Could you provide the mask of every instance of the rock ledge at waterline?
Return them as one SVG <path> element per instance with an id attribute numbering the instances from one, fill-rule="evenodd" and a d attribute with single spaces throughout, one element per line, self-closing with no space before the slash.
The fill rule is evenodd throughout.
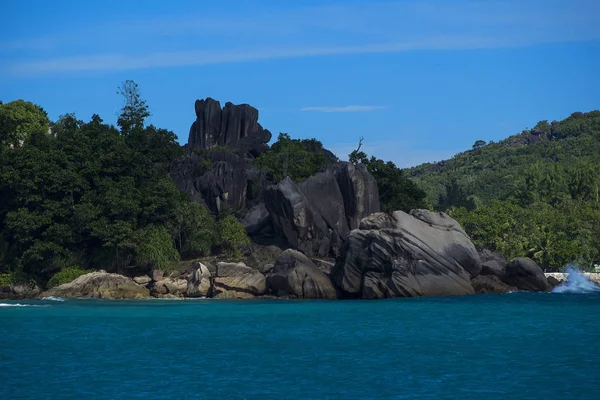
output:
<path id="1" fill-rule="evenodd" d="M 84 275 L 71 282 L 43 292 L 40 297 L 92 297 L 108 299 L 136 299 L 152 297 L 178 298 L 193 297 L 238 298 L 245 299 L 267 297 L 325 299 L 375 299 L 397 297 L 440 296 L 463 295 L 479 293 L 504 293 L 510 291 L 545 291 L 551 288 L 542 270 L 532 260 L 521 258 L 508 262 L 500 255 L 485 250 L 478 251 L 459 224 L 447 215 L 426 210 L 413 210 L 409 213 L 398 211 L 391 214 L 375 213 L 361 220 L 358 228 L 349 232 L 333 267 L 323 268 L 316 265 L 326 265 L 322 260 L 312 259 L 297 250 L 289 249 L 279 254 L 274 264 L 259 269 L 250 267 L 242 262 L 229 263 L 221 262 L 214 266 L 206 262 L 192 262 L 186 270 L 166 276 L 157 272 L 132 278 L 104 272 L 96 272 Z"/>

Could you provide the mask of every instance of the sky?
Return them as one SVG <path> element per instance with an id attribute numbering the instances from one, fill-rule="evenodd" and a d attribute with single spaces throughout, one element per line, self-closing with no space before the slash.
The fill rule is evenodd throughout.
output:
<path id="1" fill-rule="evenodd" d="M 182 144 L 187 142 L 196 99 L 211 97 L 221 102 L 248 103 L 259 109 L 259 122 L 273 133 L 286 132 L 295 138 L 317 138 L 344 160 L 357 145 L 360 137 L 364 137 L 363 151 L 403 167 L 443 160 L 471 147 L 476 140 L 497 141 L 535 125 L 538 120 L 559 120 L 576 111 L 600 110 L 600 0 L 477 0 L 373 1 L 363 0 L 279 1 L 269 0 L 187 1 L 51 1 L 5 0 L 0 5 L 0 101 L 22 99 L 42 105 L 52 120 L 72 111 L 83 121 L 98 113 L 105 121 L 114 124 L 123 101 L 117 94 L 118 85 L 129 78 L 137 82 L 151 109 L 150 123 L 174 131 Z"/>

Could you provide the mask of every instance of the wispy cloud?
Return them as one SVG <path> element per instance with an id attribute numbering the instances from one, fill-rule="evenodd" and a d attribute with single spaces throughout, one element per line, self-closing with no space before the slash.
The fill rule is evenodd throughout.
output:
<path id="1" fill-rule="evenodd" d="M 246 62 L 266 60 L 321 56 L 388 53 L 424 50 L 456 50 L 498 48 L 515 45 L 520 40 L 507 35 L 500 38 L 492 37 L 454 36 L 426 37 L 402 42 L 358 45 L 354 46 L 279 47 L 238 48 L 223 50 L 200 50 L 155 52 L 135 54 L 118 53 L 98 55 L 65 57 L 28 61 L 19 61 L 8 65 L 3 71 L 15 75 L 31 75 L 53 73 L 63 73 L 83 71 L 112 71 L 154 68 L 195 66 Z M 521 40 L 520 45 L 529 45 L 529 41 Z"/>
<path id="2" fill-rule="evenodd" d="M 347 106 L 318 106 L 304 107 L 299 111 L 308 112 L 316 112 L 333 113 L 356 112 L 367 112 L 387 108 L 382 106 L 368 106 L 352 105 Z"/>
<path id="3" fill-rule="evenodd" d="M 456 50 L 516 47 L 558 42 L 600 39 L 596 18 L 600 10 L 600 2 L 589 0 L 573 0 L 567 3 L 556 0 L 521 2 L 516 0 L 494 1 L 459 0 L 455 2 L 374 2 L 302 8 L 283 6 L 278 10 L 243 12 L 228 9 L 221 14 L 205 15 L 200 7 L 188 13 L 161 17 L 150 16 L 140 19 L 127 15 L 116 15 L 114 19 L 89 24 L 81 20 L 79 25 L 56 22 L 43 37 L 14 37 L 13 41 L 0 43 L 0 70 L 11 75 L 27 75 L 65 73 L 81 71 L 110 71 L 207 65 L 302 57 L 384 53 L 426 50 Z M 137 43 L 132 52 L 131 43 Z"/>

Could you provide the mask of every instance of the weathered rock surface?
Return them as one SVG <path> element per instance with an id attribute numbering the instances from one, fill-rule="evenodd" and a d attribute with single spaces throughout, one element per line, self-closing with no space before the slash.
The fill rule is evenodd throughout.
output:
<path id="1" fill-rule="evenodd" d="M 229 263 L 219 262 L 216 267 L 216 275 L 215 273 L 213 292 L 215 298 L 251 298 L 265 294 L 267 287 L 265 276 L 258 271 L 247 266 L 243 263 Z"/>
<path id="2" fill-rule="evenodd" d="M 303 254 L 295 250 L 288 249 L 279 256 L 274 266 L 267 274 L 267 282 L 270 289 L 276 296 L 294 296 L 299 298 L 314 299 L 337 299 L 336 291 L 329 278 Z"/>
<path id="3" fill-rule="evenodd" d="M 335 266 L 335 261 L 326 260 L 314 258 L 310 260 L 324 273 L 328 276 L 330 276 Z"/>
<path id="4" fill-rule="evenodd" d="M 335 175 L 343 200 L 346 218 L 349 229 L 356 229 L 363 218 L 380 211 L 380 207 L 379 194 L 377 184 L 374 178 L 367 170 L 365 165 L 361 164 L 354 165 L 353 163 L 341 162 L 327 167 L 327 169 Z"/>
<path id="5" fill-rule="evenodd" d="M 170 166 L 170 175 L 179 190 L 187 193 L 194 199 L 205 203 L 213 213 L 217 214 L 223 212 L 236 212 L 258 201 L 262 196 L 264 189 L 267 185 L 265 175 L 255 166 L 246 162 L 243 158 L 231 152 L 223 151 L 212 151 L 202 154 L 190 153 L 172 162 Z"/>
<path id="6" fill-rule="evenodd" d="M 42 293 L 41 297 L 47 297 L 51 296 L 68 298 L 91 297 L 109 299 L 136 299 L 149 297 L 149 291 L 144 287 L 139 285 L 129 278 L 116 274 L 101 272 L 94 272 L 81 276 L 69 283 L 58 286 Z"/>
<path id="7" fill-rule="evenodd" d="M 333 283 L 350 297 L 370 298 L 459 295 L 474 293 L 470 280 L 478 275 L 481 268 L 479 256 L 473 244 L 458 223 L 443 213 L 435 213 L 425 210 L 412 210 L 410 215 L 399 210 L 392 214 L 378 213 L 363 219 L 358 230 L 352 230 L 332 274 Z"/>
<path id="8" fill-rule="evenodd" d="M 252 208 L 244 215 L 240 221 L 246 230 L 249 235 L 253 235 L 258 233 L 273 222 L 268 210 L 263 202 L 261 202 Z"/>
<path id="9" fill-rule="evenodd" d="M 195 269 L 188 278 L 186 292 L 186 297 L 207 297 L 212 295 L 212 287 L 211 274 L 207 266 L 199 262 L 194 264 Z"/>
<path id="10" fill-rule="evenodd" d="M 506 267 L 507 263 L 502 264 L 497 260 L 490 260 L 483 263 L 481 270 L 481 275 L 497 276 L 501 280 L 505 279 L 506 271 Z"/>
<path id="11" fill-rule="evenodd" d="M 506 274 L 504 280 L 508 284 L 516 287 L 520 290 L 529 291 L 548 291 L 548 281 L 542 269 L 532 260 L 528 258 L 517 258 L 509 263 L 506 268 Z"/>
<path id="12" fill-rule="evenodd" d="M 297 249 L 310 256 L 316 255 L 323 256 L 329 252 L 330 244 L 328 235 L 329 230 L 321 215 L 299 188 L 288 176 L 277 185 L 268 188 L 265 196 L 266 206 L 272 216 L 274 225 L 287 240 L 291 247 Z"/>
<path id="13" fill-rule="evenodd" d="M 380 210 L 377 186 L 373 177 L 369 174 L 364 165 L 356 166 L 350 163 L 341 162 L 327 166 L 323 171 L 298 184 L 287 178 L 275 186 L 269 187 L 265 193 L 265 203 L 277 231 L 286 238 L 291 247 L 299 250 L 310 257 L 316 256 L 323 257 L 329 254 L 339 256 L 341 249 L 350 229 L 358 227 L 358 220 Z"/>
<path id="14" fill-rule="evenodd" d="M 145 275 L 141 275 L 143 276 L 137 276 L 133 278 L 134 282 L 140 285 L 144 286 L 150 283 L 152 280 L 149 276 Z"/>
<path id="15" fill-rule="evenodd" d="M 560 285 L 563 281 L 560 281 L 560 280 L 553 276 L 546 276 L 548 284 L 548 289 L 551 290 Z"/>
<path id="16" fill-rule="evenodd" d="M 298 187 L 314 208 L 320 215 L 326 224 L 328 228 L 336 232 L 340 237 L 344 237 L 349 233 L 344 200 L 335 176 L 331 169 L 327 169 L 312 176 L 303 182 L 299 183 Z"/>
<path id="17" fill-rule="evenodd" d="M 150 294 L 158 297 L 166 295 L 170 295 L 178 297 L 183 297 L 186 293 L 188 283 L 186 279 L 168 277 L 153 283 L 150 289 Z"/>
<path id="18" fill-rule="evenodd" d="M 267 143 L 271 140 L 271 133 L 263 128 L 258 122 L 258 110 L 248 104 L 234 105 L 228 101 L 222 109 L 219 102 L 209 97 L 205 100 L 196 100 L 195 105 L 196 120 L 191 127 L 188 142 L 189 146 L 207 149 L 217 146 L 245 147 L 250 155 L 257 156 L 268 149 Z"/>
<path id="19" fill-rule="evenodd" d="M 35 298 L 41 293 L 41 289 L 37 285 L 33 283 L 16 283 L 6 286 L 0 286 L 0 299 L 24 299 Z"/>
<path id="20" fill-rule="evenodd" d="M 479 275 L 471 280 L 471 284 L 476 294 L 501 293 L 505 293 L 517 291 L 519 290 L 517 288 L 509 285 L 504 282 L 498 277 L 494 275 Z"/>

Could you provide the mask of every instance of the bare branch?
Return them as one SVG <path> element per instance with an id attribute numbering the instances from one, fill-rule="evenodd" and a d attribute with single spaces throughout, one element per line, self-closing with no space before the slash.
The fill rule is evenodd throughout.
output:
<path id="1" fill-rule="evenodd" d="M 361 147 L 362 147 L 362 142 L 363 144 L 364 137 L 361 136 L 359 140 L 359 144 L 356 150 L 354 150 L 358 153 L 359 152 Z"/>

